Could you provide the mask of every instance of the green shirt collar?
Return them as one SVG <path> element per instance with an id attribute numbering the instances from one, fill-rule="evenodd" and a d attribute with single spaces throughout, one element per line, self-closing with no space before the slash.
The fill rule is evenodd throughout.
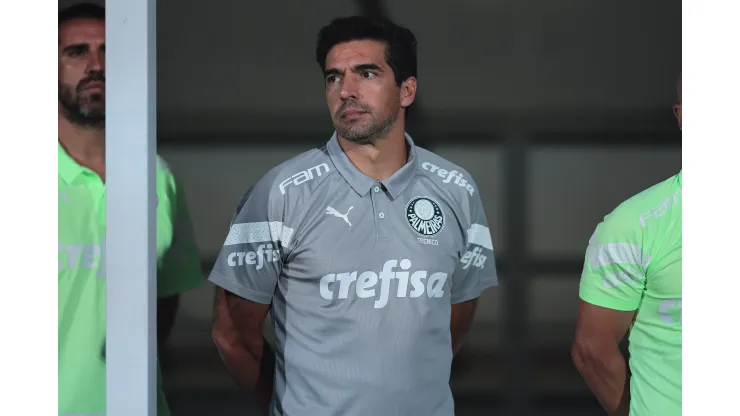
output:
<path id="1" fill-rule="evenodd" d="M 70 157 L 60 143 L 58 141 L 58 174 L 66 184 L 72 184 L 83 172 L 86 169 L 80 165 Z"/>

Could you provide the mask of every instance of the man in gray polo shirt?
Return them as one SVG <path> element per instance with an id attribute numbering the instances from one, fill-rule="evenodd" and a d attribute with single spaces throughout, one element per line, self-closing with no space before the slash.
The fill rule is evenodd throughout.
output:
<path id="1" fill-rule="evenodd" d="M 219 287 L 216 300 L 213 337 L 231 374 L 247 390 L 257 396 L 272 415 L 301 416 L 453 416 L 455 407 L 449 385 L 451 359 L 462 345 L 481 292 L 497 282 L 491 237 L 477 186 L 467 171 L 416 145 L 404 130 L 404 113 L 416 95 L 416 42 L 412 32 L 386 21 L 354 17 L 335 20 L 321 30 L 317 44 L 317 60 L 325 75 L 326 98 L 336 131 L 326 146 L 302 154 L 272 169 L 248 191 L 236 208 L 229 232 L 209 279 Z M 264 365 L 272 355 L 262 338 L 261 326 L 269 309 L 272 313 L 277 348 L 274 365 Z"/>

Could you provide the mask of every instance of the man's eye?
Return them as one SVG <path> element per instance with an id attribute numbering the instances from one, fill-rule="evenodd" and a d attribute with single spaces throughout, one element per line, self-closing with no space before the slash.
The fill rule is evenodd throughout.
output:
<path id="1" fill-rule="evenodd" d="M 364 71 L 362 74 L 364 78 L 373 78 L 377 75 L 373 72 L 369 71 Z"/>
<path id="2" fill-rule="evenodd" d="M 85 53 L 87 49 L 83 47 L 74 47 L 67 49 L 65 53 L 68 56 L 73 57 L 77 57 L 81 56 Z"/>

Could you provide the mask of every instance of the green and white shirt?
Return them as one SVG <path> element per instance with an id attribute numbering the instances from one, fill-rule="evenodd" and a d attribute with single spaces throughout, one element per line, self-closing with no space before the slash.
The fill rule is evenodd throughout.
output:
<path id="1" fill-rule="evenodd" d="M 634 196 L 619 206 L 598 225 L 589 243 L 580 286 L 580 296 L 583 301 L 606 308 L 623 311 L 637 311 L 629 336 L 631 383 L 630 416 L 681 416 L 682 407 L 682 172 Z"/>
<path id="2" fill-rule="evenodd" d="M 106 327 L 106 278 L 105 274 L 106 188 L 99 176 L 91 170 L 78 164 L 58 145 L 58 363 L 58 401 L 59 415 L 104 415 L 106 410 L 106 364 L 103 356 Z M 156 173 L 157 215 L 156 243 L 158 259 L 157 287 L 159 297 L 172 296 L 198 287 L 204 280 L 182 189 L 177 187 L 176 180 L 162 159 L 158 157 Z M 168 405 L 161 389 L 161 377 L 159 375 L 158 416 L 169 415 Z"/>

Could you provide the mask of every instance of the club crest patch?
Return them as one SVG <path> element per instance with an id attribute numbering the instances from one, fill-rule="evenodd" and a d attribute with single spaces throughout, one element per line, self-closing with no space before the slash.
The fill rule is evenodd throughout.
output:
<path id="1" fill-rule="evenodd" d="M 435 236 L 443 229 L 445 220 L 443 212 L 439 204 L 434 200 L 428 197 L 415 197 L 409 201 L 406 207 L 406 218 L 409 225 L 415 232 L 422 236 L 429 237 Z"/>

